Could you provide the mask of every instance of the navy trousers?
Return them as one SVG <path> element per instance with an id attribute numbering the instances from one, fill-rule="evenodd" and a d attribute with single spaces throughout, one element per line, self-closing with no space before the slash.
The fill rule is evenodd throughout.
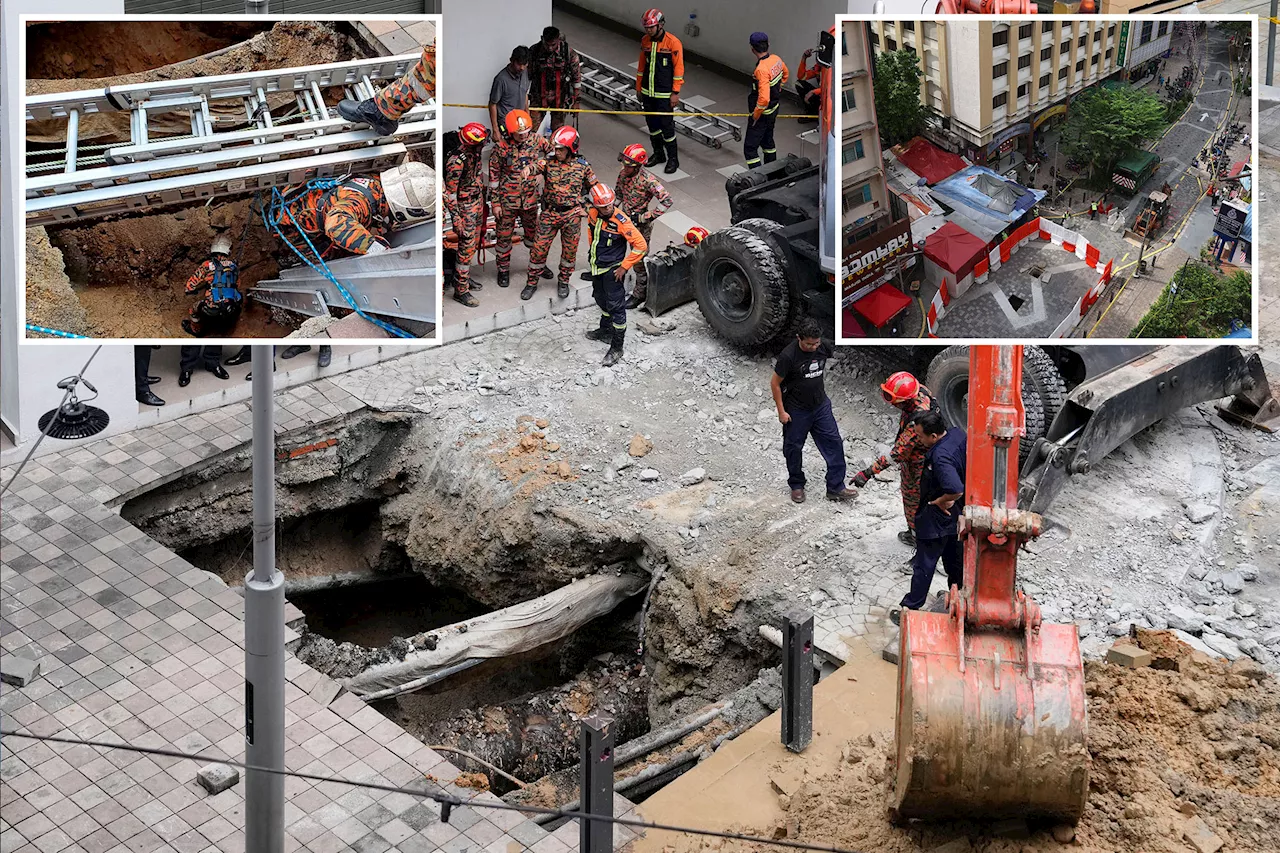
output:
<path id="1" fill-rule="evenodd" d="M 827 465 L 826 486 L 828 492 L 843 491 L 846 474 L 846 465 L 840 433 L 832 410 L 831 403 L 828 398 L 815 410 L 788 409 L 792 421 L 783 425 L 783 453 L 788 467 L 788 484 L 791 489 L 805 488 L 806 480 L 803 470 L 803 449 L 810 434 Z"/>
<path id="2" fill-rule="evenodd" d="M 900 606 L 907 609 L 919 609 L 925 605 L 938 562 L 941 557 L 948 581 L 948 586 L 963 587 L 963 550 L 959 540 L 955 535 L 939 538 L 917 539 L 916 552 L 913 561 L 913 572 L 910 590 L 902 600 Z"/>
<path id="3" fill-rule="evenodd" d="M 180 348 L 180 370 L 191 372 L 200 367 L 210 371 L 221 365 L 222 345 L 185 345 Z"/>

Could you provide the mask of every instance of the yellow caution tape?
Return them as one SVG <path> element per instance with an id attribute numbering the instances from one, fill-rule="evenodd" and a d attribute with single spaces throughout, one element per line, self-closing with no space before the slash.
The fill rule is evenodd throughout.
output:
<path id="1" fill-rule="evenodd" d="M 532 108 L 541 112 L 612 115 L 657 116 L 679 116 L 696 118 L 701 116 L 727 118 L 734 117 L 750 117 L 754 113 L 667 111 L 663 112 L 635 110 L 631 111 L 575 108 Z M 475 109 L 488 109 L 489 105 L 444 103 L 443 107 Z M 807 114 L 777 114 L 776 118 L 793 119 L 816 118 Z"/>

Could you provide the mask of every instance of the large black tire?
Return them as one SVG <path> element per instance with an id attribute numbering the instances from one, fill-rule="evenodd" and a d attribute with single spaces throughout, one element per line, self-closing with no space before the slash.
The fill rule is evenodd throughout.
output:
<path id="1" fill-rule="evenodd" d="M 933 394 L 941 409 L 944 420 L 948 423 L 968 427 L 967 399 L 969 379 L 969 354 L 967 345 L 947 347 L 931 361 L 925 377 L 925 384 Z M 1026 369 L 1025 352 L 1034 349 L 1048 361 L 1047 356 L 1037 348 L 1027 346 L 1024 350 L 1024 368 L 1022 380 L 1023 404 L 1025 419 L 1025 434 L 1019 443 L 1019 462 L 1025 461 L 1037 439 L 1045 435 L 1047 428 L 1045 401 L 1041 396 L 1033 374 L 1039 370 Z M 1056 372 L 1050 360 L 1048 366 Z M 1061 386 L 1061 376 L 1057 382 Z"/>
<path id="2" fill-rule="evenodd" d="M 1025 346 L 1023 363 L 1024 381 L 1028 376 L 1043 406 L 1046 432 L 1065 404 L 1067 396 L 1066 386 L 1062 375 L 1052 358 L 1042 349 L 1036 346 Z"/>
<path id="3" fill-rule="evenodd" d="M 774 236 L 785 227 L 773 220 L 761 217 L 753 217 L 737 222 L 734 226 L 749 230 L 770 245 L 780 265 L 785 280 L 789 285 L 794 279 L 795 273 L 782 244 L 782 238 Z M 778 338 L 791 336 L 804 310 L 803 302 L 791 298 L 786 321 L 779 333 Z"/>
<path id="4" fill-rule="evenodd" d="M 791 302 L 788 284 L 777 255 L 766 241 L 751 231 L 734 226 L 711 233 L 699 246 L 693 260 L 694 293 L 702 313 L 713 330 L 734 346 L 747 348 L 767 345 L 786 328 Z"/>

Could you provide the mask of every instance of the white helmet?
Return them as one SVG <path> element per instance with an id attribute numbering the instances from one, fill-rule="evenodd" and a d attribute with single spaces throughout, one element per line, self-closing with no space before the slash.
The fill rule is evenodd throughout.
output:
<path id="1" fill-rule="evenodd" d="M 405 228 L 435 216 L 436 202 L 436 175 L 432 168 L 421 162 L 410 161 L 381 172 L 380 178 L 388 205 L 393 217 L 392 229 Z"/>
<path id="2" fill-rule="evenodd" d="M 211 249 L 211 254 L 224 254 L 229 255 L 231 250 L 231 237 L 225 234 L 219 234 L 214 240 Z"/>

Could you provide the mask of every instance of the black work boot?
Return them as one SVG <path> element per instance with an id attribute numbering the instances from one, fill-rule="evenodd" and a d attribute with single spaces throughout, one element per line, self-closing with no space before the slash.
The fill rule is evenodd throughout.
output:
<path id="1" fill-rule="evenodd" d="M 540 274 L 540 278 L 544 280 L 549 280 L 553 278 L 555 274 L 548 268 L 544 268 Z"/>
<path id="2" fill-rule="evenodd" d="M 645 294 L 642 292 L 635 291 L 626 299 L 625 308 L 628 310 L 633 310 L 637 308 L 645 302 Z"/>
<path id="3" fill-rule="evenodd" d="M 598 328 L 585 333 L 585 337 L 590 340 L 600 342 L 612 342 L 612 331 L 610 327 L 610 321 L 608 317 L 602 317 Z"/>
<path id="4" fill-rule="evenodd" d="M 329 345 L 320 345 L 317 363 L 318 367 L 322 369 L 330 366 L 332 357 L 332 347 Z"/>
<path id="5" fill-rule="evenodd" d="M 293 358 L 303 353 L 309 352 L 311 348 L 309 345 L 291 345 L 281 353 L 281 358 L 288 360 Z"/>
<path id="6" fill-rule="evenodd" d="M 509 271 L 499 271 L 497 274 L 497 285 L 500 287 L 505 288 L 509 286 L 510 282 L 510 275 Z"/>
<path id="7" fill-rule="evenodd" d="M 521 300 L 528 301 L 534 296 L 538 288 L 537 282 L 527 283 L 522 290 L 520 296 Z"/>
<path id="8" fill-rule="evenodd" d="M 344 99 L 336 106 L 340 116 L 347 121 L 367 124 L 379 134 L 383 136 L 391 135 L 397 129 L 399 121 L 385 117 L 372 99 L 357 102 L 352 100 Z"/>
<path id="9" fill-rule="evenodd" d="M 474 308 L 480 305 L 479 301 L 469 291 L 459 291 L 455 290 L 453 297 L 454 300 L 467 307 Z"/>
<path id="10" fill-rule="evenodd" d="M 912 530 L 908 529 L 897 534 L 897 538 L 904 544 L 914 548 L 916 545 L 916 538 L 914 533 Z"/>
<path id="11" fill-rule="evenodd" d="M 570 294 L 570 285 L 568 281 L 559 281 L 557 285 L 557 293 L 559 297 L 563 299 L 568 297 Z"/>
<path id="12" fill-rule="evenodd" d="M 666 158 L 666 164 L 664 169 L 664 173 L 669 175 L 675 173 L 679 168 L 679 164 L 677 142 L 674 140 L 665 144 L 667 151 Z"/>
<path id="13" fill-rule="evenodd" d="M 623 347 L 625 335 L 625 330 L 613 330 L 611 338 L 611 345 L 602 362 L 602 366 L 610 367 L 622 360 L 623 354 Z"/>
<path id="14" fill-rule="evenodd" d="M 647 160 L 646 166 L 655 166 L 666 162 L 667 158 L 665 147 L 662 143 L 654 144 L 654 150 Z"/>

